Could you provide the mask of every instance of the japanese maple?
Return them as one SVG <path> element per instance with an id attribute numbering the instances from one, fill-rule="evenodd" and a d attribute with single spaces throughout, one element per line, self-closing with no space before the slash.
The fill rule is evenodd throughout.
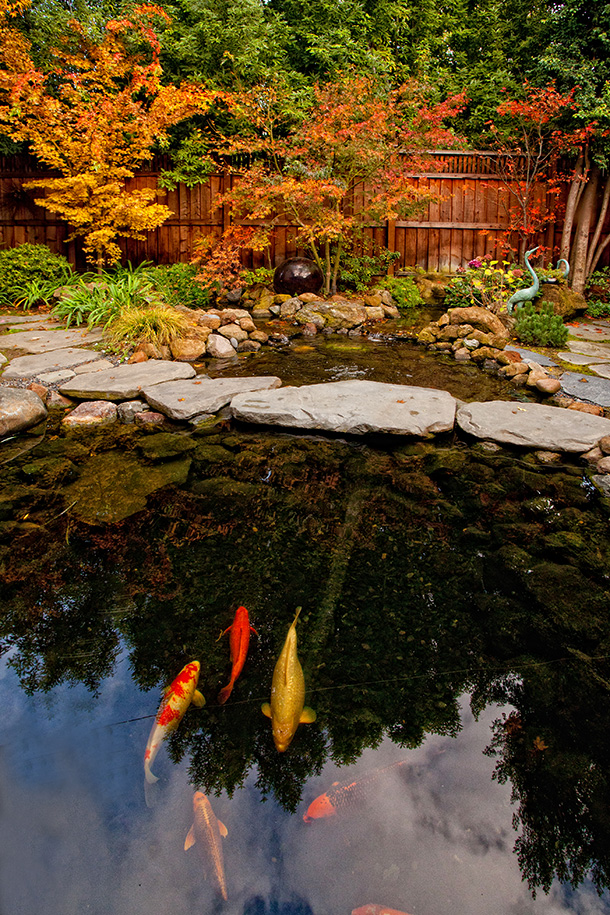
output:
<path id="1" fill-rule="evenodd" d="M 230 206 L 233 218 L 255 222 L 269 228 L 282 221 L 297 225 L 299 242 L 308 249 L 325 276 L 325 293 L 336 292 L 339 267 L 346 242 L 370 223 L 412 215 L 430 200 L 429 193 L 414 187 L 413 174 L 431 165 L 432 157 L 427 150 L 456 144 L 456 137 L 445 125 L 464 105 L 464 95 L 457 95 L 438 105 L 427 101 L 424 88 L 412 82 L 390 91 L 374 79 L 349 74 L 326 86 L 316 86 L 314 104 L 302 119 L 289 124 L 281 113 L 283 100 L 273 88 L 258 88 L 233 97 L 229 103 L 236 122 L 236 132 L 222 151 L 239 162 L 239 179 L 224 197 L 224 203 Z M 353 205 L 355 192 L 361 196 L 358 206 Z"/>
<path id="2" fill-rule="evenodd" d="M 195 85 L 162 86 L 159 60 L 160 46 L 154 23 L 168 18 L 157 6 L 137 6 L 129 17 L 107 22 L 102 40 L 95 43 L 74 20 L 62 46 L 53 49 L 52 63 L 44 72 L 34 65 L 28 44 L 10 19 L 25 5 L 13 3 L 10 9 L 4 0 L 4 9 L 0 9 L 3 44 L 0 54 L 0 128 L 13 139 L 25 141 L 40 162 L 59 173 L 59 177 L 37 178 L 24 186 L 43 190 L 44 194 L 35 201 L 67 221 L 74 230 L 70 238 L 82 235 L 87 256 L 100 271 L 104 262 L 116 262 L 121 255 L 117 237 L 142 238 L 172 215 L 168 207 L 157 202 L 154 187 L 126 191 L 125 182 L 149 155 L 154 143 L 166 139 L 169 128 L 195 112 L 209 108 L 212 94 Z M 136 38 L 143 51 L 137 54 L 127 49 Z"/>
<path id="3" fill-rule="evenodd" d="M 541 88 L 531 86 L 526 81 L 520 98 L 514 98 L 505 93 L 505 99 L 496 109 L 497 117 L 488 123 L 488 139 L 496 154 L 494 165 L 508 195 L 508 236 L 515 232 L 519 239 L 519 256 L 523 255 L 535 235 L 557 219 L 557 203 L 565 176 L 559 166 L 561 156 L 584 143 L 592 132 L 594 125 L 574 128 L 571 124 L 571 116 L 575 106 L 573 90 L 563 95 L 551 84 Z"/>

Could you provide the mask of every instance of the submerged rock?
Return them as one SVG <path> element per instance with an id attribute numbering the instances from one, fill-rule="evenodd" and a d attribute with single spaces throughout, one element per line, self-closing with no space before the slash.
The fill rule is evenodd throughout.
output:
<path id="1" fill-rule="evenodd" d="M 187 457 L 154 465 L 142 465 L 135 456 L 114 451 L 109 451 L 94 455 L 81 467 L 79 479 L 65 489 L 67 503 L 72 505 L 71 514 L 80 520 L 92 524 L 116 523 L 145 508 L 148 495 L 166 485 L 181 484 L 186 481 L 191 462 Z"/>

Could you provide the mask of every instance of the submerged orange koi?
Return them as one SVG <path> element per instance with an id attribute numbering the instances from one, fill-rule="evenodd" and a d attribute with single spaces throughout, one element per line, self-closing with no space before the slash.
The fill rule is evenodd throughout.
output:
<path id="1" fill-rule="evenodd" d="M 166 690 L 162 700 L 149 736 L 144 757 L 144 769 L 146 782 L 152 784 L 159 779 L 151 772 L 151 766 L 164 739 L 177 728 L 191 702 L 198 707 L 203 707 L 205 700 L 201 693 L 196 689 L 200 671 L 200 665 L 199 661 L 193 661 L 185 666 Z"/>
<path id="2" fill-rule="evenodd" d="M 223 823 L 216 818 L 208 799 L 203 792 L 198 791 L 194 794 L 193 803 L 194 821 L 187 835 L 184 846 L 185 851 L 196 844 L 203 864 L 205 876 L 214 882 L 216 889 L 224 901 L 228 899 L 222 848 L 221 837 L 226 837 L 227 830 Z"/>
<path id="3" fill-rule="evenodd" d="M 226 702 L 232 691 L 235 682 L 244 667 L 249 647 L 250 632 L 257 634 L 255 629 L 249 623 L 248 609 L 240 605 L 237 610 L 232 625 L 223 632 L 220 637 L 230 630 L 230 655 L 232 663 L 232 669 L 228 685 L 222 689 L 218 695 L 218 703 L 222 705 Z"/>
<path id="4" fill-rule="evenodd" d="M 407 761 L 400 761 L 385 767 L 375 770 L 354 781 L 347 783 L 334 782 L 329 791 L 317 797 L 309 806 L 307 812 L 303 816 L 304 822 L 309 823 L 316 819 L 330 817 L 343 810 L 350 807 L 365 798 L 370 789 L 388 772 L 407 764 Z"/>
<path id="5" fill-rule="evenodd" d="M 378 904 L 369 903 L 353 910 L 352 911 L 351 915 L 408 915 L 408 913 Z"/>
<path id="6" fill-rule="evenodd" d="M 283 752 L 288 748 L 300 723 L 310 723 L 316 720 L 316 713 L 308 707 L 304 707 L 305 683 L 302 668 L 297 656 L 297 647 L 296 624 L 301 610 L 300 606 L 287 633 L 286 639 L 273 673 L 271 692 L 271 701 L 262 705 L 263 714 L 271 719 L 274 743 L 278 751 Z"/>

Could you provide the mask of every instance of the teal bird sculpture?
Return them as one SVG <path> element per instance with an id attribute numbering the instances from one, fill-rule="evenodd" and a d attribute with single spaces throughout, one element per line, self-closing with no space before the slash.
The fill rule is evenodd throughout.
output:
<path id="1" fill-rule="evenodd" d="M 569 264 L 567 260 L 561 257 L 557 263 L 556 270 L 562 269 L 560 265 L 564 265 L 563 268 L 563 278 L 567 280 L 569 274 L 570 268 Z"/>
<path id="2" fill-rule="evenodd" d="M 514 306 L 521 307 L 523 302 L 532 301 L 538 295 L 540 287 L 539 279 L 529 262 L 529 257 L 533 255 L 537 251 L 539 246 L 526 252 L 524 258 L 526 266 L 533 279 L 533 285 L 529 287 L 517 290 L 509 299 L 507 303 L 507 309 L 508 313 L 512 313 Z"/>

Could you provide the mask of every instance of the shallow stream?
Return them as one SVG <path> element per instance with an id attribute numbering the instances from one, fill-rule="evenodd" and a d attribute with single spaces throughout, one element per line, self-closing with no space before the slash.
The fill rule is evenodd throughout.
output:
<path id="1" fill-rule="evenodd" d="M 575 459 L 542 467 L 533 456 L 509 449 L 493 452 L 449 435 L 427 442 L 292 435 L 222 423 L 205 434 L 143 432 L 127 425 L 110 432 L 65 435 L 53 420 L 45 432 L 0 444 L 0 700 L 4 711 L 0 758 L 0 911 L 4 914 L 186 915 L 195 912 L 247 915 L 344 915 L 371 902 L 415 915 L 610 912 L 610 653 L 608 505 Z M 334 338 L 209 368 L 211 374 L 278 374 L 290 384 L 355 377 L 444 388 L 464 400 L 522 397 L 494 376 L 427 355 L 412 344 Z M 277 753 L 261 703 L 269 700 L 273 669 L 297 606 L 303 606 L 296 633 L 314 723 L 300 725 L 286 753 Z M 164 687 L 191 660 L 200 660 L 205 708 L 191 706 L 154 761 L 159 782 L 144 792 L 143 752 Z M 203 790 L 229 833 L 223 842 L 228 901 L 222 900 L 194 847 L 184 851 L 196 789 Z M 245 667 L 224 707 L 215 698 L 231 672 L 227 629 L 238 605 L 246 605 L 255 629 Z M 304 822 L 311 803 L 335 784 L 349 786 L 332 816 Z"/>

